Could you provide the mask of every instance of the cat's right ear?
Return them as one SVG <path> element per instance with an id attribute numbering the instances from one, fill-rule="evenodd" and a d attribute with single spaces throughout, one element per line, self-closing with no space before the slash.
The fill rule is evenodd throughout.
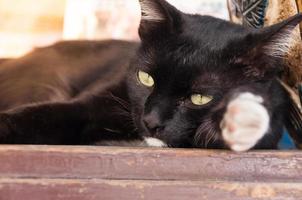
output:
<path id="1" fill-rule="evenodd" d="M 141 19 L 139 29 L 139 35 L 142 41 L 154 41 L 176 32 L 181 28 L 181 12 L 164 0 L 139 0 L 141 8 Z"/>

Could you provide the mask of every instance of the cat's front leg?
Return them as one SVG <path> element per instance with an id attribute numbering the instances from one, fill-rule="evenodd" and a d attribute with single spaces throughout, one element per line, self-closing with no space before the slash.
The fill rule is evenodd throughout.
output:
<path id="1" fill-rule="evenodd" d="M 90 95 L 64 102 L 47 102 L 36 104 L 26 105 L 0 113 L 0 144 L 63 144 L 61 145 L 78 144 L 83 145 L 92 144 L 98 141 L 107 140 L 120 140 L 141 139 L 134 130 L 130 111 L 125 108 L 128 103 L 119 97 L 115 96 L 111 93 L 107 94 L 102 93 L 100 94 Z"/>
<path id="2" fill-rule="evenodd" d="M 0 116 L 0 144 L 5 143 L 13 143 L 12 141 L 12 137 L 14 137 L 15 133 L 10 124 L 9 116 L 7 114 L 3 113 L 1 113 Z"/>
<path id="3" fill-rule="evenodd" d="M 235 151 L 245 151 L 250 149 L 254 147 L 265 135 L 269 131 L 270 127 L 270 116 L 268 111 L 263 104 L 263 99 L 262 97 L 249 92 L 240 93 L 240 94 L 229 102 L 227 106 L 226 111 L 221 122 L 220 126 L 223 138 L 225 142 L 229 147 L 231 149 Z"/>
<path id="4" fill-rule="evenodd" d="M 4 112 L 0 113 L 0 144 L 65 144 L 72 143 L 78 135 L 84 125 L 85 112 L 83 110 L 82 106 L 77 103 L 65 103 L 44 103 L 33 105 L 24 106 Z"/>

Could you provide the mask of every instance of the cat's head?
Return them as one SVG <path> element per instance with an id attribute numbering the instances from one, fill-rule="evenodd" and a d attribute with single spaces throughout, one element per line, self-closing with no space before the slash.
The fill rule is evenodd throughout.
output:
<path id="1" fill-rule="evenodd" d="M 302 20 L 302 15 L 297 15 L 279 24 L 260 30 L 250 29 L 208 16 L 184 14 L 164 0 L 140 0 L 142 15 L 139 30 L 141 45 L 133 62 L 128 82 L 130 96 L 132 103 L 133 118 L 140 132 L 145 136 L 150 136 L 160 139 L 172 147 L 210 146 L 215 147 L 222 145 L 219 123 L 221 119 L 226 102 L 238 87 L 258 86 L 261 90 L 268 90 L 274 80 L 279 76 L 282 69 L 281 60 L 288 50 L 294 27 Z"/>

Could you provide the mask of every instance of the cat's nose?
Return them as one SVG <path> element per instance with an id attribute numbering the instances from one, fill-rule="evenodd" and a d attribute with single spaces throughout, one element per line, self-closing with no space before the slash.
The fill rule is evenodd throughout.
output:
<path id="1" fill-rule="evenodd" d="M 152 112 L 148 114 L 143 117 L 143 120 L 144 124 L 149 131 L 152 136 L 160 132 L 164 127 L 161 122 L 157 113 L 158 112 Z"/>

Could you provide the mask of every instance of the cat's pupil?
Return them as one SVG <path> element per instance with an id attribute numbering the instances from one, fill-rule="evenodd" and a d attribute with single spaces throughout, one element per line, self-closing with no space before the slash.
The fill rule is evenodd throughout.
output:
<path id="1" fill-rule="evenodd" d="M 191 100 L 194 105 L 200 105 L 198 106 L 204 105 L 208 103 L 213 100 L 213 97 L 208 95 L 194 94 L 191 96 Z"/>

